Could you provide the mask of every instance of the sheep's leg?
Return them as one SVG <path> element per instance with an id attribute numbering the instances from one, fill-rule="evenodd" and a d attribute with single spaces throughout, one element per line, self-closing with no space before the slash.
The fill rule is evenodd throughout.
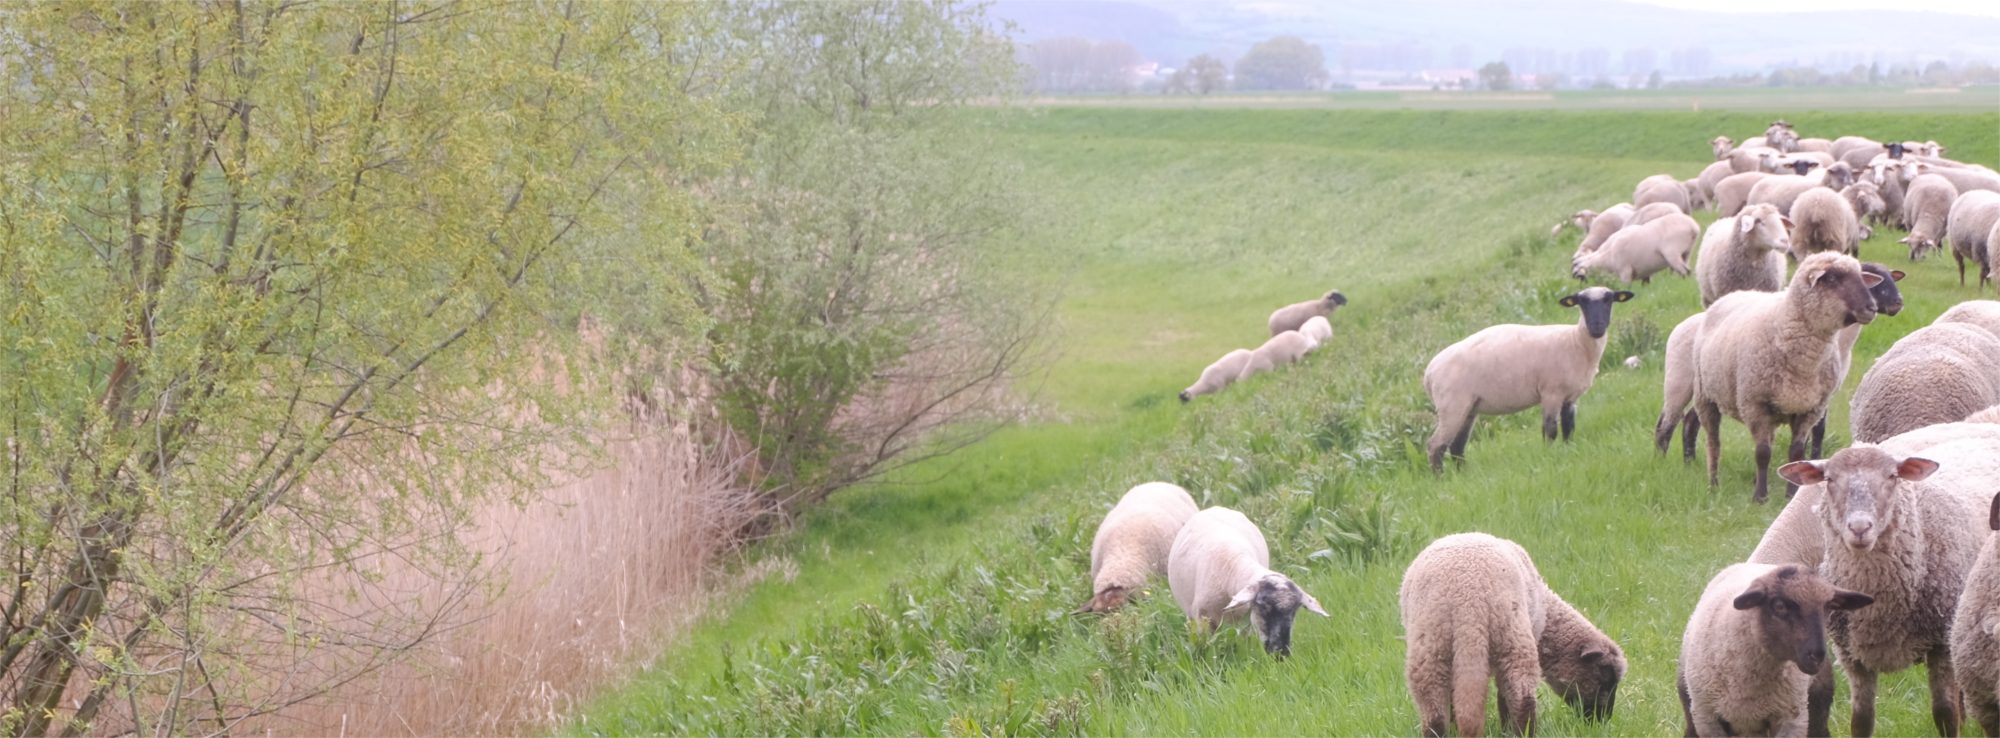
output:
<path id="1" fill-rule="evenodd" d="M 1560 421 L 1562 410 L 1562 402 L 1559 398 L 1552 401 L 1544 401 L 1542 407 L 1543 425 L 1542 430 L 1545 441 L 1552 442 L 1557 439 L 1560 432 Z"/>
<path id="2" fill-rule="evenodd" d="M 1951 738 L 1958 737 L 1962 713 L 1960 695 L 1948 648 L 1941 646 L 1932 649 L 1926 658 L 1932 707 L 1933 720 L 1941 736 Z"/>
<path id="3" fill-rule="evenodd" d="M 1428 442 L 1428 451 L 1431 468 L 1435 474 L 1441 474 L 1443 456 L 1450 446 L 1453 438 L 1457 435 L 1463 422 L 1464 414 L 1453 408 L 1440 407 L 1438 413 L 1438 426 Z"/>
<path id="4" fill-rule="evenodd" d="M 1452 441 L 1450 448 L 1450 453 L 1453 458 L 1462 462 L 1470 434 L 1476 421 L 1476 415 L 1469 413 L 1465 419 L 1462 428 Z"/>
<path id="5" fill-rule="evenodd" d="M 1830 736 L 1829 722 L 1831 709 L 1835 692 L 1834 664 L 1830 661 L 1824 661 L 1818 673 L 1814 674 L 1809 686 L 1807 706 L 1808 725 L 1806 735 L 1815 738 L 1826 738 Z"/>
<path id="6" fill-rule="evenodd" d="M 1788 451 L 1788 463 L 1805 459 L 1808 442 L 1807 438 L 1812 434 L 1812 428 L 1807 426 L 1806 416 L 1796 416 L 1791 424 L 1791 441 Z M 1799 486 L 1787 480 L 1786 485 L 1786 498 L 1791 499 L 1796 493 Z"/>
<path id="7" fill-rule="evenodd" d="M 1876 684 L 1877 675 L 1874 671 L 1850 661 L 1846 666 L 1850 680 L 1851 720 L 1851 734 L 1857 738 L 1867 738 L 1873 735 L 1875 714 Z"/>
<path id="8" fill-rule="evenodd" d="M 1965 286 L 1965 257 L 1954 248 L 1953 253 L 1954 258 L 1957 263 L 1960 282 L 1961 287 Z"/>
<path id="9" fill-rule="evenodd" d="M 1991 738 L 2000 738 L 2000 700 L 1989 690 L 1983 693 L 1976 690 L 1966 695 L 1973 715 L 1979 722 L 1985 735 Z"/>
<path id="10" fill-rule="evenodd" d="M 1572 437 L 1576 422 L 1576 406 L 1574 400 L 1564 402 L 1561 408 L 1561 433 L 1564 441 L 1568 442 Z"/>
<path id="11" fill-rule="evenodd" d="M 1687 254 L 1683 252 L 1665 254 L 1668 267 L 1678 276 L 1685 277 L 1689 275 L 1690 269 L 1686 259 Z"/>
<path id="12" fill-rule="evenodd" d="M 1827 420 L 1823 413 L 1812 429 L 1811 436 L 1809 458 L 1816 459 L 1824 458 L 1822 454 Z"/>
<path id="13" fill-rule="evenodd" d="M 1773 442 L 1776 430 L 1775 424 L 1766 418 L 1745 418 L 1754 422 L 1748 422 L 1753 438 L 1756 469 L 1756 479 L 1752 501 L 1760 504 L 1766 502 L 1768 495 L 1768 485 Z"/>
<path id="14" fill-rule="evenodd" d="M 1494 676 L 1496 683 L 1496 699 L 1503 728 L 1509 735 L 1526 736 L 1534 734 L 1537 705 L 1537 689 L 1541 679 L 1539 656 L 1534 639 L 1528 638 L 1519 642 L 1498 645 L 1494 663 Z M 1524 629 L 1519 635 L 1528 635 Z"/>
<path id="15" fill-rule="evenodd" d="M 1711 491 L 1719 486 L 1720 418 L 1719 406 L 1710 400 L 1699 403 L 1700 423 L 1709 428 L 1706 445 L 1708 481 Z"/>
<path id="16" fill-rule="evenodd" d="M 1691 697 L 1686 684 L 1684 674 L 1677 670 L 1676 677 L 1676 687 L 1679 700 L 1682 707 L 1685 725 L 1684 738 L 1699 738 L 1691 706 Z"/>
<path id="17" fill-rule="evenodd" d="M 1696 409 L 1690 408 L 1686 413 L 1684 418 L 1683 445 L 1684 463 L 1690 464 L 1694 463 L 1696 455 L 1695 447 L 1701 426 L 1700 417 Z"/>
<path id="18" fill-rule="evenodd" d="M 1420 717 L 1423 734 L 1426 738 L 1440 738 L 1445 735 L 1450 714 L 1452 680 L 1450 654 L 1448 650 L 1438 649 L 1426 654 L 1419 653 L 1414 644 L 1406 661 L 1406 678 Z"/>

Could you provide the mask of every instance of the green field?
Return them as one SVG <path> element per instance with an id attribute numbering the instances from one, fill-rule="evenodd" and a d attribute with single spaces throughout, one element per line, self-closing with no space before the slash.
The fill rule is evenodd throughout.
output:
<path id="1" fill-rule="evenodd" d="M 1924 88 L 1865 87 L 1754 87 L 1640 90 L 1482 91 L 1376 90 L 1323 93 L 1269 92 L 1229 92 L 1204 96 L 1143 93 L 1051 96 L 1034 99 L 1036 105 L 1054 107 L 1110 107 L 1228 109 L 1466 110 L 1755 111 L 1793 115 L 1822 111 L 1864 111 L 1993 113 L 2000 110 L 2000 86 L 1981 86 Z"/>
<path id="2" fill-rule="evenodd" d="M 783 571 L 711 604 L 706 619 L 623 687 L 571 715 L 564 730 L 579 734 L 1415 734 L 1417 721 L 1403 684 L 1396 588 L 1406 562 L 1434 536 L 1481 529 L 1523 543 L 1551 585 L 1621 643 L 1632 664 L 1613 719 L 1583 723 L 1544 688 L 1541 731 L 1549 735 L 1679 733 L 1682 722 L 1672 683 L 1681 628 L 1703 584 L 1718 568 L 1745 557 L 1779 506 L 1750 504 L 1750 442 L 1738 423 L 1725 432 L 1723 487 L 1712 493 L 1698 470 L 1652 451 L 1665 333 L 1699 306 L 1693 282 L 1664 275 L 1615 312 L 1604 370 L 1581 403 L 1575 443 L 1544 445 L 1535 413 L 1481 421 L 1462 469 L 1434 479 L 1422 458 L 1432 419 L 1419 377 L 1431 354 L 1475 329 L 1498 322 L 1574 322 L 1555 301 L 1578 288 L 1566 269 L 1577 236 L 1548 237 L 1549 226 L 1570 211 L 1628 200 L 1633 182 L 1657 172 L 1689 177 L 1707 163 L 1709 137 L 1757 135 L 1776 111 L 1809 136 L 1846 134 L 1943 140 L 1954 156 L 1991 165 L 2000 160 L 2000 113 L 1814 112 L 1798 109 L 1722 112 L 1197 110 L 1059 107 L 1005 125 L 1039 201 L 1037 238 L 998 246 L 1064 289 L 1054 341 L 1058 357 L 1037 387 L 1035 419 L 971 449 L 838 496 L 795 536 L 756 548 L 745 571 Z M 1160 582 L 1142 604 L 1104 619 L 1069 615 L 1087 596 L 1088 545 L 1098 519 L 1128 486 L 1157 478 L 1181 483 L 1205 503 L 1240 508 L 1266 530 L 1274 562 L 1329 608 L 1331 620 L 1300 615 L 1290 661 L 1273 662 L 1247 633 L 1191 631 Z M 1300 364 L 1182 407 L 1172 396 L 1217 355 L 1262 341 L 1268 311 L 1336 286 L 1349 296 L 1329 345 Z M 1865 331 L 1850 386 L 1893 340 L 1977 292 L 1959 287 L 1949 258 L 1911 265 L 1886 230 L 1862 254 L 1908 270 L 1906 311 Z M 1932 731 L 1920 671 L 1884 679 L 1877 728 L 1887 735 Z M 1830 423 L 1830 448 L 1846 442 L 1845 392 Z M 1834 729 L 1845 731 L 1844 691 Z"/>

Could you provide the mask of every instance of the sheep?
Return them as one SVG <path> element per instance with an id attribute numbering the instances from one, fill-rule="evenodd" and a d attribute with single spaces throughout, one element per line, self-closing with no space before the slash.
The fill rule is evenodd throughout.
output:
<path id="1" fill-rule="evenodd" d="M 1821 138 L 1801 138 L 1796 141 L 1796 151 L 1803 152 L 1831 153 L 1833 149 L 1833 140 Z"/>
<path id="2" fill-rule="evenodd" d="M 1867 171 L 1868 180 L 1875 184 L 1883 202 L 1883 212 L 1873 219 L 1876 225 L 1894 225 L 1899 228 L 1907 230 L 1907 224 L 1903 219 L 1905 195 L 1908 182 L 1897 168 L 1885 163 L 1880 165 L 1871 165 Z"/>
<path id="3" fill-rule="evenodd" d="M 2000 338 L 2000 301 L 1990 300 L 1968 300 L 1954 305 L 1936 319 L 1934 323 L 1962 323 L 1981 327 Z"/>
<path id="4" fill-rule="evenodd" d="M 1187 403 L 1194 397 L 1218 392 L 1238 380 L 1253 357 L 1253 351 L 1239 348 L 1228 353 L 1204 369 L 1195 383 L 1178 394 L 1180 402 Z"/>
<path id="5" fill-rule="evenodd" d="M 1986 736 L 2000 736 L 2000 536 L 1988 535 L 1966 577 L 1965 585 L 1953 618 L 1948 641 L 1959 687 Z M 2000 532 L 2000 494 L 1996 494 L 1989 509 L 1988 528 Z"/>
<path id="6" fill-rule="evenodd" d="M 1690 208 L 1689 213 L 1696 209 L 1706 209 L 1711 203 L 1711 193 L 1702 187 L 1699 176 L 1679 181 L 1687 197 Z"/>
<path id="7" fill-rule="evenodd" d="M 1238 621 L 1246 614 L 1268 653 L 1282 659 L 1289 656 L 1293 620 L 1300 607 L 1326 618 L 1328 614 L 1318 601 L 1283 574 L 1270 570 L 1268 547 L 1259 528 L 1238 511 L 1222 507 L 1212 507 L 1192 515 L 1175 536 L 1167 564 L 1169 584 L 1179 606 L 1191 622 L 1204 623 L 1212 630 L 1225 621 Z"/>
<path id="8" fill-rule="evenodd" d="M 1828 251 L 1853 255 L 1857 255 L 1860 223 L 1853 209 L 1837 191 L 1824 188 L 1814 188 L 1798 195 L 1789 212 L 1793 223 L 1791 252 L 1799 261 L 1813 253 Z"/>
<path id="9" fill-rule="evenodd" d="M 1347 303 L 1347 298 L 1337 290 L 1332 290 L 1320 298 L 1293 304 L 1283 307 L 1273 312 L 1268 319 L 1269 334 L 1275 337 L 1287 331 L 1297 330 L 1310 318 L 1316 316 L 1329 316 L 1336 310 Z"/>
<path id="10" fill-rule="evenodd" d="M 1685 213 L 1673 203 L 1665 202 L 1653 202 L 1636 209 L 1621 230 L 1628 229 L 1670 216 Z"/>
<path id="11" fill-rule="evenodd" d="M 1406 679 L 1427 736 L 1443 736 L 1449 720 L 1461 736 L 1483 735 L 1487 684 L 1496 683 L 1501 720 L 1509 734 L 1526 735 L 1534 733 L 1537 682 L 1546 680 L 1567 703 L 1591 720 L 1611 717 L 1618 687 L 1627 667 L 1620 647 L 1546 585 L 1526 551 L 1513 542 L 1481 533 L 1461 533 L 1436 539 L 1410 563 L 1400 586 L 1399 603 L 1406 644 Z"/>
<path id="12" fill-rule="evenodd" d="M 1771 146 L 1787 153 L 1799 151 L 1799 137 L 1789 124 L 1781 119 L 1773 123 L 1765 132 L 1765 137 Z"/>
<path id="13" fill-rule="evenodd" d="M 1880 142 L 1860 136 L 1843 136 L 1833 141 L 1829 152 L 1837 159 L 1847 162 L 1857 170 L 1864 168 L 1875 156 L 1885 153 L 1888 149 Z"/>
<path id="14" fill-rule="evenodd" d="M 1762 503 L 1767 497 L 1772 440 L 1778 424 L 1789 423 L 1792 431 L 1791 461 L 1803 457 L 1807 434 L 1833 390 L 1837 362 L 1833 356 L 1835 334 L 1849 323 L 1871 323 L 1877 310 L 1869 291 L 1882 277 L 1864 272 L 1853 257 L 1822 252 L 1802 261 L 1784 293 L 1738 292 L 1727 295 L 1708 309 L 1693 351 L 1696 376 L 1694 405 L 1701 425 L 1708 428 L 1707 463 L 1711 488 L 1719 482 L 1720 418 L 1725 413 L 1746 423 L 1754 439 L 1758 472 L 1752 501 Z"/>
<path id="15" fill-rule="evenodd" d="M 1760 146 L 1749 146 L 1745 145 L 1733 150 L 1728 156 L 1732 171 L 1736 173 L 1757 172 L 1766 172 L 1766 162 L 1775 159 L 1784 153 L 1775 148 Z"/>
<path id="16" fill-rule="evenodd" d="M 2000 192 L 2000 174 L 1985 168 L 1939 166 L 1918 161 L 1914 165 L 1919 175 L 1932 174 L 1949 180 L 1960 193 L 1977 190 Z"/>
<path id="17" fill-rule="evenodd" d="M 1236 381 L 1244 381 L 1251 377 L 1297 361 L 1315 348 L 1317 344 L 1299 332 L 1292 329 L 1272 337 L 1254 351 L 1239 373 Z"/>
<path id="18" fill-rule="evenodd" d="M 1696 179 L 1697 185 L 1700 190 L 1702 199 L 1710 208 L 1719 204 L 1716 186 L 1724 179 L 1734 174 L 1726 161 L 1717 161 L 1704 168 Z"/>
<path id="19" fill-rule="evenodd" d="M 1550 237 L 1559 236 L 1563 229 L 1569 227 L 1575 227 L 1587 233 L 1591 224 L 1598 215 L 1596 211 L 1585 209 L 1576 212 L 1570 216 L 1557 222 L 1551 229 Z"/>
<path id="20" fill-rule="evenodd" d="M 1681 277 L 1689 274 L 1688 256 L 1701 232 L 1700 224 L 1685 214 L 1674 214 L 1642 224 L 1621 229 L 1595 251 L 1572 259 L 1572 275 L 1580 280 L 1592 272 L 1609 273 L 1628 283 L 1635 280 L 1649 283 L 1652 274 L 1669 269 Z"/>
<path id="21" fill-rule="evenodd" d="M 1965 267 L 1968 260 L 1972 262 L 1978 271 L 1979 286 L 1982 292 L 1991 275 L 1988 235 L 2000 221 L 2000 192 L 1973 190 L 1963 192 L 1954 200 L 1948 211 L 1946 222 L 1947 237 L 1958 268 L 1961 286 L 1965 286 Z"/>
<path id="22" fill-rule="evenodd" d="M 1711 148 L 1715 159 L 1719 161 L 1726 160 L 1735 147 L 1734 140 L 1727 136 L 1718 136 L 1710 141 Z"/>
<path id="23" fill-rule="evenodd" d="M 1106 516 L 1096 531 L 1091 550 L 1092 598 L 1078 609 L 1078 613 L 1107 613 L 1123 606 L 1142 588 L 1151 576 L 1165 573 L 1170 550 L 1180 529 L 1199 509 L 1186 489 L 1166 482 L 1148 482 L 1130 488 Z"/>
<path id="24" fill-rule="evenodd" d="M 1756 184 L 1773 175 L 1761 172 L 1745 172 L 1730 175 L 1717 183 L 1715 190 L 1716 211 L 1722 216 L 1734 216 L 1747 204 L 1750 192 Z"/>
<path id="25" fill-rule="evenodd" d="M 1906 277 L 1905 273 L 1875 262 L 1863 262 L 1863 271 L 1881 277 L 1881 281 L 1869 289 L 1874 300 L 1878 317 L 1898 315 L 1903 307 L 1903 300 L 1897 283 Z M 1835 342 L 1837 367 L 1833 387 L 1843 387 L 1851 370 L 1853 349 L 1859 338 L 1863 326 L 1857 323 L 1843 328 L 1836 334 Z M 1822 406 L 1811 436 L 1809 454 L 1816 458 L 1821 455 L 1826 429 L 1828 411 L 1832 397 L 1828 395 L 1828 406 Z"/>
<path id="26" fill-rule="evenodd" d="M 1871 606 L 1854 612 L 1836 611 L 1828 618 L 1828 631 L 1850 682 L 1853 735 L 1872 736 L 1877 674 L 1903 670 L 1922 660 L 1928 666 L 1934 722 L 1942 735 L 1957 735 L 1960 716 L 1948 636 L 1953 612 L 1982 540 L 1986 496 L 2000 481 L 2000 443 L 1976 438 L 1942 443 L 1922 450 L 1922 456 L 1900 456 L 1866 443 L 1841 450 L 1825 461 L 1797 461 L 1780 468 L 1780 475 L 1799 486 L 1822 484 L 1819 516 L 1826 545 L 1820 571 L 1834 586 L 1866 592 L 1876 599 Z"/>
<path id="27" fill-rule="evenodd" d="M 1684 213 L 1692 212 L 1687 192 L 1680 180 L 1669 174 L 1660 174 L 1647 177 L 1639 182 L 1635 188 L 1632 202 L 1635 208 L 1642 208 L 1649 204 L 1657 202 L 1674 204 Z"/>
<path id="28" fill-rule="evenodd" d="M 2000 424 L 2000 405 L 1996 405 L 1966 416 L 1963 422 L 1970 423 L 1993 424 Z"/>
<path id="29" fill-rule="evenodd" d="M 1763 163 L 1766 168 L 1775 172 L 1790 170 L 1798 174 L 1807 173 L 1799 167 L 1799 162 L 1810 162 L 1806 169 L 1818 168 L 1822 170 L 1832 170 L 1837 163 L 1844 167 L 1848 166 L 1828 154 L 1821 152 L 1806 152 L 1802 151 L 1765 160 Z"/>
<path id="30" fill-rule="evenodd" d="M 1773 177 L 1758 181 L 1751 189 L 1747 200 L 1747 204 L 1768 203 L 1776 205 L 1780 211 L 1789 215 L 1792 205 L 1800 195 L 1815 188 L 1830 187 L 1836 192 L 1852 182 L 1852 173 L 1841 164 L 1833 167 L 1819 170 L 1798 177 L 1784 176 Z"/>
<path id="31" fill-rule="evenodd" d="M 1438 413 L 1438 427 L 1429 441 L 1429 457 L 1433 472 L 1442 473 L 1442 457 L 1448 448 L 1454 458 L 1462 460 L 1476 414 L 1503 415 L 1538 406 L 1542 409 L 1544 439 L 1570 438 L 1575 426 L 1575 402 L 1593 383 L 1607 339 L 1612 303 L 1629 301 L 1634 293 L 1591 287 L 1559 299 L 1560 306 L 1579 309 L 1581 317 L 1577 324 L 1533 326 L 1508 324 L 1488 327 L 1440 351 L 1427 365 L 1423 384 Z"/>
<path id="32" fill-rule="evenodd" d="M 1324 316 L 1312 316 L 1298 331 L 1313 342 L 1312 350 L 1315 350 L 1331 338 L 1333 332 L 1329 320 Z"/>
<path id="33" fill-rule="evenodd" d="M 1789 232 L 1793 223 L 1771 205 L 1759 204 L 1745 209 L 1736 216 L 1718 219 L 1705 231 L 1700 248 L 1701 259 L 1693 266 L 1704 308 L 1729 292 L 1741 290 L 1777 291 L 1783 286 L 1785 271 L 1784 254 L 1793 248 Z"/>
<path id="34" fill-rule="evenodd" d="M 1586 236 L 1579 244 L 1575 256 L 1580 256 L 1594 252 L 1609 238 L 1624 227 L 1636 211 L 1629 203 L 1620 203 L 1594 215 L 1583 227 L 1586 231 Z"/>
<path id="35" fill-rule="evenodd" d="M 1841 197 L 1846 200 L 1857 218 L 1862 221 L 1860 239 L 1865 240 L 1873 237 L 1873 229 L 1865 223 L 1881 224 L 1887 216 L 1888 207 L 1879 186 L 1872 181 L 1864 179 L 1853 184 L 1840 191 Z"/>
<path id="36" fill-rule="evenodd" d="M 1991 332 L 1973 325 L 1941 320 L 1902 337 L 1868 369 L 1850 399 L 1850 435 L 1857 442 L 1875 442 L 1916 428 L 1959 420 L 1974 412 L 2000 402 L 2000 341 Z"/>
<path id="37" fill-rule="evenodd" d="M 1740 563 L 1727 567 L 1708 582 L 1684 631 L 1676 684 L 1687 724 L 1686 735 L 1709 736 L 1758 735 L 1807 735 L 1807 700 L 1810 681 L 1826 663 L 1825 615 L 1831 611 L 1852 611 L 1873 603 L 1873 597 L 1833 586 L 1810 569 L 1794 564 L 1779 565 Z"/>
<path id="38" fill-rule="evenodd" d="M 1945 238 L 1945 227 L 1950 207 L 1959 194 L 1957 187 L 1948 180 L 1935 174 L 1924 174 L 1909 181 L 1904 198 L 1902 219 L 1910 231 L 1900 242 L 1909 246 L 1911 260 L 1918 260 L 1940 247 L 1940 239 Z"/>

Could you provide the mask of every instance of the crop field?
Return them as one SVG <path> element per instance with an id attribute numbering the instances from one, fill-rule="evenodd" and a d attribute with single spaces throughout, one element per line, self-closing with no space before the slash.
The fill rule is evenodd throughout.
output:
<path id="1" fill-rule="evenodd" d="M 1757 87 L 1642 90 L 1480 91 L 1374 90 L 1325 93 L 1221 93 L 1205 96 L 1140 93 L 1117 95 L 1073 95 L 1036 98 L 1037 105 L 1060 107 L 1219 108 L 1229 109 L 1258 108 L 1465 110 L 1589 110 L 1778 111 L 1788 115 L 1821 111 L 1892 111 L 1916 114 L 1943 112 L 1989 113 L 2000 107 L 2000 86 L 1923 88 L 1875 87 Z"/>
<path id="2" fill-rule="evenodd" d="M 1544 686 L 1539 713 L 1543 735 L 1668 735 L 1683 728 L 1673 683 L 1681 632 L 1700 589 L 1719 568 L 1745 558 L 1784 500 L 1751 504 L 1751 444 L 1740 423 L 1726 422 L 1722 486 L 1652 446 L 1666 333 L 1700 306 L 1693 280 L 1663 274 L 1614 311 L 1602 373 L 1580 403 L 1575 442 L 1544 444 L 1536 412 L 1480 421 L 1463 465 L 1434 478 L 1422 452 L 1433 421 L 1420 373 L 1436 351 L 1487 324 L 1576 322 L 1556 301 L 1580 286 L 1566 272 L 1578 235 L 1549 236 L 1550 226 L 1569 212 L 1627 201 L 1637 180 L 1661 172 L 1689 178 L 1710 161 L 1709 137 L 1757 135 L 1778 114 L 1807 136 L 1938 139 L 1960 160 L 2000 165 L 2000 111 L 1828 111 L 1831 102 L 1738 113 L 1674 102 L 1654 111 L 1549 110 L 1147 109 L 1129 106 L 1047 107 L 1000 124 L 1037 196 L 1034 235 L 993 249 L 1062 288 L 1049 369 L 1021 391 L 1033 399 L 1027 420 L 972 448 L 837 495 L 794 535 L 755 548 L 740 569 L 746 585 L 716 598 L 703 622 L 618 689 L 571 716 L 562 730 L 575 734 L 1006 734 L 1415 735 L 1418 721 L 1405 688 L 1396 591 L 1405 565 L 1432 538 L 1482 530 L 1525 545 L 1551 586 L 1621 644 L 1631 665 L 1609 722 L 1583 722 Z M 1326 605 L 1330 619 L 1300 614 L 1290 660 L 1271 660 L 1248 632 L 1191 629 L 1160 580 L 1137 605 L 1105 618 L 1070 614 L 1088 595 L 1088 544 L 1103 513 L 1132 484 L 1175 481 L 1205 504 L 1239 508 L 1266 531 L 1274 565 Z M 1271 309 L 1340 288 L 1352 301 L 1333 316 L 1334 338 L 1302 362 L 1183 406 L 1173 396 L 1218 355 L 1262 342 Z M 1863 332 L 1848 389 L 1836 396 L 1827 447 L 1846 445 L 1846 397 L 1876 354 L 1978 289 L 1960 286 L 1948 255 L 1913 264 L 1887 228 L 1862 246 L 1862 257 L 1909 271 L 1902 315 L 1881 318 Z M 1921 667 L 1882 680 L 1877 729 L 1888 736 L 1932 732 Z M 1847 734 L 1844 679 L 1833 730 Z"/>

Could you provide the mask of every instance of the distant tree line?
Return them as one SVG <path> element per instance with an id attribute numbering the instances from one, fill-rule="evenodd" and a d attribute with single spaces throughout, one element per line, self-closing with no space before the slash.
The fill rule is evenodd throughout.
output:
<path id="1" fill-rule="evenodd" d="M 1254 45 L 1232 66 L 1210 54 L 1196 56 L 1177 68 L 1165 70 L 1145 62 L 1139 51 L 1123 41 L 1097 41 L 1075 37 L 1049 38 L 1023 46 L 1019 52 L 1029 87 L 1040 92 L 1127 92 L 1137 90 L 1155 90 L 1168 94 L 1207 94 L 1227 90 L 1325 90 L 1331 79 L 1322 47 L 1295 36 L 1278 36 Z"/>

